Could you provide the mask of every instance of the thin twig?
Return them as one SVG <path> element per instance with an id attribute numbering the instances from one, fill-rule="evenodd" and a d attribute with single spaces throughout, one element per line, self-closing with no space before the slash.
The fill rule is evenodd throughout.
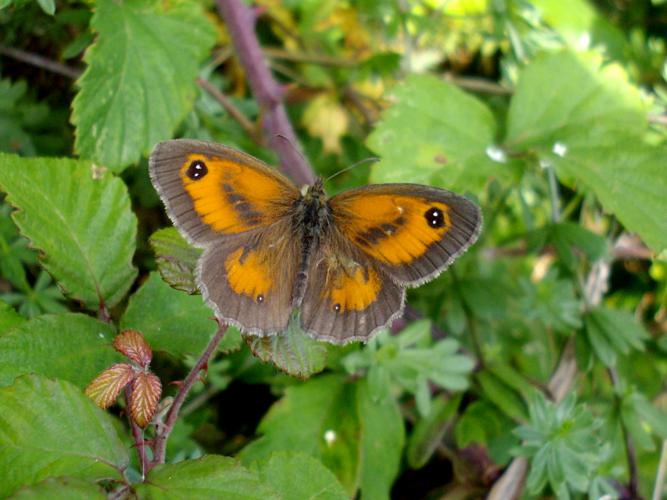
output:
<path id="1" fill-rule="evenodd" d="M 259 145 L 262 145 L 262 137 L 258 134 L 255 126 L 220 90 L 211 83 L 200 77 L 197 80 L 197 84 L 204 90 L 220 103 L 223 108 L 228 112 L 233 119 L 237 121 L 247 134 L 251 137 L 253 141 Z"/>
<path id="2" fill-rule="evenodd" d="M 37 54 L 14 48 L 0 45 L 0 54 L 31 65 L 72 79 L 77 79 L 80 75 L 82 71 L 77 68 L 70 67 Z"/>
<path id="3" fill-rule="evenodd" d="M 126 407 L 128 421 L 129 421 L 136 447 L 141 470 L 142 480 L 144 479 L 147 471 L 147 459 L 145 445 L 145 440 L 143 434 L 143 430 L 136 424 L 132 418 L 129 410 L 130 406 L 130 397 L 132 389 L 130 383 L 126 388 L 124 392 Z"/>
<path id="4" fill-rule="evenodd" d="M 667 440 L 663 440 L 662 449 L 659 463 L 657 471 L 652 500 L 659 500 L 662 496 L 663 487 L 667 476 Z"/>
<path id="5" fill-rule="evenodd" d="M 628 489 L 630 498 L 639 498 L 638 475 L 637 456 L 633 441 L 625 424 L 622 418 L 619 419 L 624 440 L 628 467 L 629 478 Z M 614 367 L 610 367 L 608 370 L 614 389 L 618 389 L 620 383 L 618 373 Z M 620 396 L 616 395 L 615 397 L 619 405 L 620 403 Z"/>
<path id="6" fill-rule="evenodd" d="M 445 81 L 449 81 L 457 86 L 469 91 L 493 95 L 505 96 L 513 93 L 512 89 L 503 86 L 493 81 L 480 78 L 466 77 L 459 76 L 452 73 L 445 73 L 444 77 Z"/>
<path id="7" fill-rule="evenodd" d="M 218 7 L 225 20 L 237 54 L 246 73 L 251 89 L 261 108 L 264 130 L 270 146 L 279 156 L 282 167 L 297 183 L 312 184 L 315 178 L 312 168 L 298 150 L 298 142 L 282 101 L 282 90 L 271 74 L 254 31 L 255 17 L 251 9 L 245 6 L 242 0 L 217 0 Z M 288 140 L 276 140 L 279 135 Z"/>
<path id="8" fill-rule="evenodd" d="M 149 471 L 156 465 L 165 463 L 166 445 L 167 439 L 172 431 L 177 419 L 180 409 L 183 404 L 188 393 L 199 377 L 199 373 L 207 364 L 213 353 L 222 339 L 227 329 L 227 325 L 220 325 L 217 332 L 209 342 L 206 348 L 181 385 L 168 412 L 163 426 L 159 429 L 154 441 L 153 448 L 153 453 L 154 459 L 149 465 Z"/>

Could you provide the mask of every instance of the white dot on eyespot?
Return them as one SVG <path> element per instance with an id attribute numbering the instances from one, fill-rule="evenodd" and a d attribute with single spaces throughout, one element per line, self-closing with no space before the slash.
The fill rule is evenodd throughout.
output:
<path id="1" fill-rule="evenodd" d="M 335 431 L 334 431 L 330 429 L 324 432 L 324 439 L 326 443 L 330 446 L 334 443 L 337 437 Z"/>

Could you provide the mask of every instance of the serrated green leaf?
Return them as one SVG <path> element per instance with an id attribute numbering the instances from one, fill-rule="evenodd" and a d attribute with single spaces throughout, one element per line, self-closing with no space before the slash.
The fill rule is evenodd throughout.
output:
<path id="1" fill-rule="evenodd" d="M 300 500 L 304 499 L 321 500 L 344 500 L 350 498 L 333 473 L 312 457 L 302 453 L 277 452 L 272 454 L 269 459 L 253 464 L 258 471 L 261 480 L 279 494 L 282 500 Z"/>
<path id="2" fill-rule="evenodd" d="M 215 40 L 215 32 L 209 20 L 204 16 L 199 3 L 187 0 L 165 3 L 158 0 L 139 0 L 132 2 L 117 2 L 113 0 L 97 0 L 91 24 L 92 30 L 97 33 L 97 42 L 87 50 L 85 58 L 88 67 L 79 81 L 80 90 L 73 102 L 72 121 L 76 128 L 75 148 L 81 156 L 92 159 L 115 171 L 135 162 L 159 141 L 170 138 L 176 126 L 183 118 L 192 105 L 195 94 L 195 79 L 200 61 L 207 55 Z"/>
<path id="3" fill-rule="evenodd" d="M 208 455 L 196 460 L 187 460 L 174 464 L 159 465 L 150 472 L 145 482 L 136 486 L 136 492 L 139 499 L 177 499 L 208 500 L 212 498 L 230 498 L 248 500 L 276 500 L 280 498 L 271 488 L 261 482 L 256 474 L 244 468 L 234 458 L 212 455 Z"/>
<path id="4" fill-rule="evenodd" d="M 607 249 L 607 245 L 605 239 L 581 226 L 581 225 L 570 222 L 554 223 L 549 229 L 549 241 L 554 245 L 560 256 L 568 265 L 572 270 L 575 266 L 576 262 L 573 254 L 571 248 L 575 247 L 584 252 L 590 261 L 594 261 L 603 257 Z"/>
<path id="5" fill-rule="evenodd" d="M 196 293 L 198 289 L 195 278 L 195 272 L 198 260 L 203 250 L 192 246 L 182 237 L 176 228 L 171 227 L 158 230 L 150 236 L 150 243 L 156 255 L 156 261 L 161 277 L 173 288 L 192 294 Z"/>
<path id="6" fill-rule="evenodd" d="M 605 209 L 616 216 L 630 231 L 635 231 L 656 251 L 667 248 L 667 219 L 662 214 L 667 213 L 667 177 L 663 160 L 666 153 L 663 148 L 643 144 L 642 137 L 647 127 L 646 106 L 642 100 L 639 89 L 628 82 L 628 77 L 617 64 L 602 65 L 601 60 L 591 55 L 576 55 L 568 50 L 539 56 L 523 71 L 510 107 L 506 147 L 513 150 L 533 149 L 544 162 L 555 167 L 556 172 L 563 182 L 574 182 L 595 193 Z"/>
<path id="7" fill-rule="evenodd" d="M 384 113 L 381 121 L 368 139 L 368 146 L 381 157 L 381 161 L 373 167 L 371 176 L 372 182 L 414 182 L 444 186 L 454 190 L 479 190 L 492 177 L 505 177 L 510 171 L 507 165 L 495 162 L 487 155 L 487 148 L 492 147 L 495 139 L 496 125 L 492 113 L 485 104 L 451 84 L 427 75 L 412 75 L 394 89 L 395 104 Z"/>
<path id="8" fill-rule="evenodd" d="M 646 130 L 645 106 L 642 102 L 639 90 L 628 82 L 627 76 L 619 66 L 612 64 L 602 67 L 602 59 L 593 54 L 576 54 L 568 50 L 545 52 L 537 56 L 522 72 L 509 109 L 507 131 L 505 143 L 512 151 L 534 147 L 540 151 L 552 151 L 559 141 L 567 150 L 555 149 L 568 156 L 568 148 L 572 141 L 595 141 L 613 131 L 618 131 L 639 136 Z"/>
<path id="9" fill-rule="evenodd" d="M 261 437 L 247 446 L 241 451 L 240 456 L 244 463 L 256 460 L 266 460 L 274 451 L 300 451 L 317 458 L 335 474 L 344 486 L 349 495 L 353 494 L 358 485 L 360 432 L 356 406 L 356 385 L 345 382 L 344 377 L 336 375 L 327 375 L 313 378 L 299 385 L 288 387 L 283 398 L 272 407 L 262 420 L 257 430 Z"/>
<path id="10" fill-rule="evenodd" d="M 450 398 L 438 397 L 433 400 L 430 413 L 417 421 L 408 440 L 406 455 L 407 461 L 409 466 L 414 469 L 418 469 L 424 466 L 430 459 L 442 440 L 446 432 L 452 423 L 452 418 L 455 414 L 461 402 L 461 394 Z"/>
<path id="11" fill-rule="evenodd" d="M 142 333 L 152 349 L 165 351 L 175 356 L 182 356 L 186 354 L 200 354 L 207 344 L 210 338 L 217 330 L 218 326 L 213 313 L 205 304 L 201 296 L 188 294 L 174 289 L 164 282 L 157 272 L 152 272 L 146 281 L 130 298 L 127 309 L 120 322 L 121 329 L 135 329 Z"/>
<path id="12" fill-rule="evenodd" d="M 607 366 L 615 365 L 618 354 L 628 354 L 631 349 L 643 350 L 643 342 L 648 336 L 647 332 L 637 323 L 631 314 L 624 311 L 610 309 L 600 306 L 590 311 L 585 317 L 586 335 L 595 353 L 602 362 Z"/>
<path id="13" fill-rule="evenodd" d="M 326 365 L 327 353 L 327 344 L 314 340 L 302 331 L 294 317 L 290 321 L 286 331 L 266 337 L 246 336 L 246 340 L 254 355 L 265 362 L 271 362 L 280 370 L 290 375 L 302 378 L 306 378 L 324 369 Z"/>
<path id="14" fill-rule="evenodd" d="M 18 376 L 32 372 L 48 377 L 63 379 L 83 388 L 104 369 L 122 359 L 113 349 L 112 344 L 114 333 L 112 326 L 85 315 L 74 313 L 39 316 L 21 324 L 0 338 L 0 385 L 8 385 Z"/>
<path id="15" fill-rule="evenodd" d="M 391 487 L 398 473 L 405 440 L 405 431 L 401 412 L 396 400 L 391 397 L 378 401 L 373 398 L 366 379 L 358 381 L 357 401 L 361 431 L 361 468 L 360 487 L 362 497 L 371 499 L 380 498 L 389 498 Z"/>
<path id="16" fill-rule="evenodd" d="M 48 158 L 25 158 L 0 153 L 0 187 L 7 192 L 7 201 L 18 209 L 14 214 L 14 219 L 22 233 L 32 241 L 32 245 L 43 252 L 43 265 L 73 299 L 82 301 L 90 309 L 96 310 L 102 302 L 109 307 L 117 304 L 125 295 L 137 275 L 132 263 L 135 246 L 137 220 L 131 209 L 127 189 L 121 180 L 92 166 L 89 162 Z"/>
<path id="17" fill-rule="evenodd" d="M 0 495 L 5 497 L 23 486 L 37 483 L 49 477 L 68 476 L 94 480 L 107 479 L 122 480 L 122 472 L 129 464 L 127 451 L 117 434 L 110 416 L 95 406 L 91 400 L 69 382 L 51 380 L 35 375 L 18 378 L 12 386 L 0 388 L 0 406 L 3 410 L 0 416 L 0 478 Z"/>
<path id="18" fill-rule="evenodd" d="M 475 377 L 480 384 L 486 397 L 508 416 L 516 420 L 521 421 L 527 420 L 527 415 L 526 408 L 520 396 L 512 389 L 499 380 L 490 372 L 484 370 L 477 373 Z"/>
<path id="19" fill-rule="evenodd" d="M 0 300 L 0 337 L 13 328 L 21 324 L 27 320 L 24 317 L 18 314 L 10 305 L 5 302 Z"/>
<path id="20" fill-rule="evenodd" d="M 12 497 L 12 499 L 27 500 L 105 500 L 107 497 L 103 489 L 93 482 L 71 477 L 61 477 L 57 478 L 51 478 L 25 488 L 20 489 Z"/>

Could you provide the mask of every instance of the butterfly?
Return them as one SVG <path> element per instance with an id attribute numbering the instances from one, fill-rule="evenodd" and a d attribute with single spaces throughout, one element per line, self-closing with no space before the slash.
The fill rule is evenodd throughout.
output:
<path id="1" fill-rule="evenodd" d="M 249 335 L 266 336 L 286 331 L 291 318 L 298 318 L 301 328 L 313 338 L 339 344 L 367 340 L 402 314 L 407 287 L 415 287 L 433 279 L 444 270 L 478 238 L 482 224 L 481 210 L 468 199 L 443 189 L 414 184 L 378 184 L 345 191 L 330 198 L 324 193 L 323 179 L 299 189 L 287 178 L 260 160 L 224 145 L 192 140 L 180 139 L 159 143 L 151 154 L 149 163 L 150 177 L 173 223 L 190 243 L 204 249 L 197 266 L 196 278 L 200 291 L 221 322 L 234 325 Z"/>

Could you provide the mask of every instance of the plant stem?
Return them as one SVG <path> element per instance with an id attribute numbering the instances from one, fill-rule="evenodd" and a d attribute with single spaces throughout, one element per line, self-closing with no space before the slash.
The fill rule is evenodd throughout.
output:
<path id="1" fill-rule="evenodd" d="M 81 70 L 67 66 L 56 61 L 51 60 L 40 55 L 6 46 L 0 45 L 0 54 L 10 57 L 14 59 L 31 65 L 66 77 L 72 79 L 76 79 L 81 75 Z"/>
<path id="2" fill-rule="evenodd" d="M 667 440 L 663 440 L 661 455 L 657 471 L 652 500 L 660 500 L 666 476 L 667 476 Z"/>
<path id="3" fill-rule="evenodd" d="M 628 467 L 629 479 L 628 488 L 630 498 L 639 498 L 638 483 L 638 472 L 636 452 L 633 441 L 622 418 L 619 418 L 621 429 L 625 444 L 625 448 Z M 617 370 L 613 367 L 609 367 L 608 372 L 614 388 L 618 389 L 620 385 L 620 382 Z M 615 398 L 618 404 L 621 403 L 620 398 L 616 392 Z"/>
<path id="4" fill-rule="evenodd" d="M 217 332 L 209 342 L 206 348 L 181 385 L 166 416 L 164 426 L 159 429 L 154 441 L 153 448 L 153 460 L 148 467 L 149 472 L 154 466 L 165 462 L 166 448 L 166 442 L 175 424 L 180 410 L 189 391 L 197 380 L 199 373 L 207 364 L 211 356 L 222 339 L 227 329 L 227 325 L 220 325 Z"/>
<path id="5" fill-rule="evenodd" d="M 261 108 L 262 118 L 267 143 L 279 156 L 283 170 L 291 176 L 297 183 L 309 184 L 314 182 L 315 177 L 312 169 L 298 149 L 298 141 L 288 117 L 282 101 L 282 90 L 271 74 L 254 31 L 255 17 L 252 11 L 240 0 L 217 0 L 218 8 L 226 22 L 237 54 L 246 73 L 249 84 Z"/>
<path id="6" fill-rule="evenodd" d="M 128 385 L 124 392 L 126 406 L 127 416 L 130 425 L 137 450 L 138 457 L 141 470 L 142 480 L 145 479 L 145 475 L 147 471 L 147 459 L 143 431 L 132 419 L 129 411 L 130 405 L 129 401 L 132 389 L 131 390 L 131 385 Z"/>
<path id="7" fill-rule="evenodd" d="M 220 90 L 211 83 L 200 77 L 197 80 L 197 84 L 221 104 L 221 105 L 230 115 L 244 130 L 252 139 L 256 143 L 260 145 L 262 144 L 262 139 L 257 132 L 255 126 Z"/>

